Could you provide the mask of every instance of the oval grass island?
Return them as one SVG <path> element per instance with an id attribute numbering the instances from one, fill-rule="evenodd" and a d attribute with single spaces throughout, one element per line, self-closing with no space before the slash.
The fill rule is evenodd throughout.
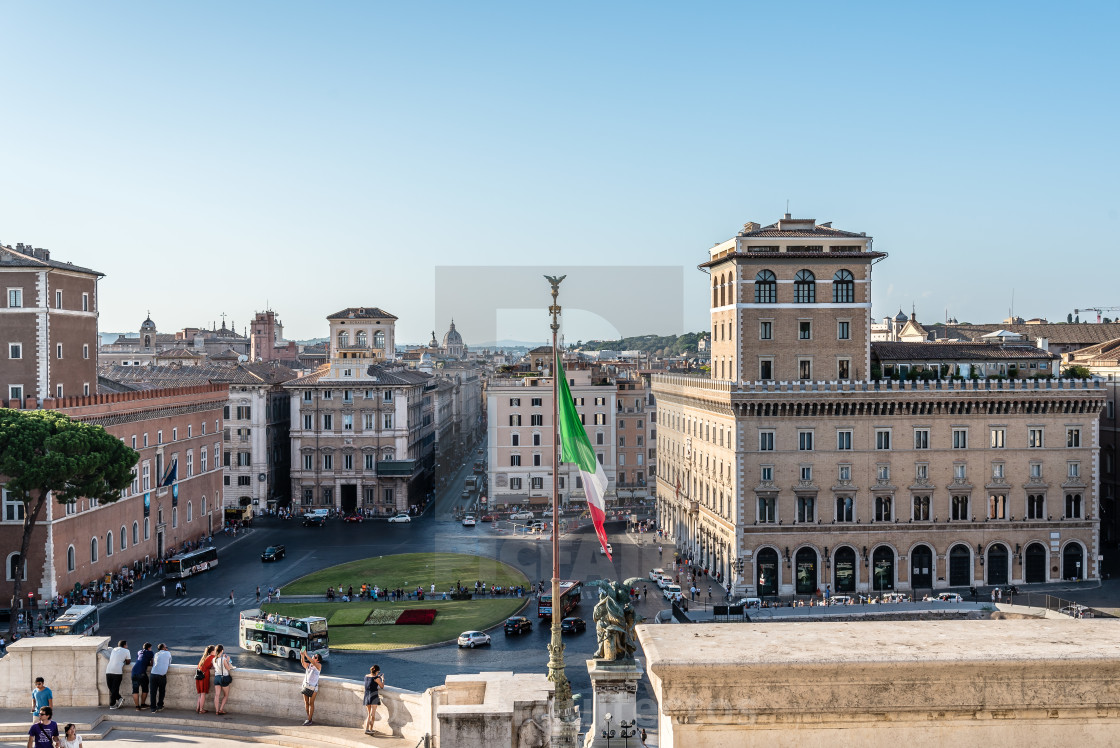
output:
<path id="1" fill-rule="evenodd" d="M 516 569 L 495 559 L 465 554 L 439 553 L 415 553 L 365 558 L 311 573 L 283 586 L 282 596 L 325 595 L 327 587 L 353 587 L 356 595 L 362 584 L 388 589 L 414 590 L 423 587 L 425 600 L 378 601 L 364 600 L 325 602 L 285 602 L 264 604 L 262 608 L 268 612 L 291 617 L 320 616 L 327 618 L 331 650 L 362 651 L 404 649 L 451 641 L 465 630 L 484 630 L 498 624 L 524 607 L 530 598 L 528 577 Z M 526 588 L 526 597 L 509 596 L 464 600 L 443 600 L 441 595 L 459 583 L 472 590 L 476 581 L 508 588 L 520 585 Z M 396 620 L 408 609 L 436 610 L 432 624 L 396 625 Z M 435 596 L 429 593 L 433 583 L 436 590 Z"/>

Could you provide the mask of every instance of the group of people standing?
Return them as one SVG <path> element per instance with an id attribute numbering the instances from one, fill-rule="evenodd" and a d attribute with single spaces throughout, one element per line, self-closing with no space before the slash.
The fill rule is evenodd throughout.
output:
<path id="1" fill-rule="evenodd" d="M 145 642 L 137 652 L 134 663 L 125 639 L 109 652 L 109 662 L 106 668 L 106 679 L 110 700 L 110 709 L 120 709 L 125 702 L 121 690 L 124 667 L 132 663 L 131 682 L 134 705 L 137 710 L 149 709 L 153 713 L 163 711 L 168 669 L 173 659 L 166 645 L 161 642 L 153 653 L 151 643 Z M 207 714 L 206 701 L 212 687 L 214 694 L 214 714 L 224 715 L 233 679 L 232 671 L 236 669 L 222 644 L 207 646 L 196 666 L 195 681 L 197 695 L 196 714 Z M 45 688 L 43 678 L 38 678 L 32 695 L 36 724 L 29 735 L 29 747 L 53 745 L 53 737 L 61 737 L 56 724 L 50 720 L 53 703 L 50 690 Z M 321 654 L 309 655 L 301 649 L 300 658 L 304 671 L 300 692 L 303 699 L 306 715 L 305 726 L 314 725 L 315 704 L 323 662 Z M 378 665 L 373 665 L 365 677 L 363 703 L 366 708 L 364 731 L 371 736 L 375 734 L 376 711 L 381 702 L 381 692 L 385 687 L 384 676 Z M 60 743 L 67 748 L 73 748 L 81 744 L 80 735 L 74 743 Z M 47 742 L 38 742 L 41 735 L 49 735 Z M 48 717 L 48 723 L 43 723 L 39 715 Z M 49 725 L 54 725 L 52 737 Z"/>

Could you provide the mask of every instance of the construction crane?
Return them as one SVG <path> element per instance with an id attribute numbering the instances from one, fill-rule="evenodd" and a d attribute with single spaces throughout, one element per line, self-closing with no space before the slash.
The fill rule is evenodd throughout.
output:
<path id="1" fill-rule="evenodd" d="M 1111 311 L 1120 311 L 1120 307 L 1088 307 L 1090 308 L 1075 309 L 1073 313 L 1078 314 L 1082 311 L 1095 311 L 1097 314 L 1097 323 L 1101 323 L 1101 316 L 1102 312 Z"/>

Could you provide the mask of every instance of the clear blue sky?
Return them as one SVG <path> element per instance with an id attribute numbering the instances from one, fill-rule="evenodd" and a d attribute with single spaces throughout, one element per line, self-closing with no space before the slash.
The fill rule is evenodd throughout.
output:
<path id="1" fill-rule="evenodd" d="M 500 308 L 494 289 L 436 288 L 441 266 L 566 266 L 573 283 L 599 266 L 682 266 L 683 292 L 640 282 L 616 288 L 641 311 L 668 297 L 684 329 L 707 329 L 706 277 L 695 269 L 713 243 L 732 236 L 745 221 L 772 222 L 785 210 L 871 235 L 890 258 L 876 267 L 873 312 L 879 317 L 916 302 L 920 320 L 998 321 L 1007 314 L 1014 288 L 1017 314 L 1062 319 L 1076 306 L 1119 305 L 1120 230 L 1117 3 L 767 4 L 615 3 L 52 3 L 6 1 L 0 8 L 4 50 L 0 81 L 0 241 L 49 247 L 57 258 L 101 269 L 101 328 L 134 331 L 149 308 L 162 330 L 211 322 L 223 311 L 240 326 L 267 303 L 281 314 L 291 338 L 323 335 L 326 315 L 348 305 L 377 305 L 398 315 L 398 342 L 422 342 L 453 313 L 468 343 L 490 336 L 468 307 L 482 295 Z M 567 339 L 643 333 L 641 320 L 605 320 L 572 311 Z M 500 338 L 544 339 L 547 318 L 515 310 L 498 315 Z"/>

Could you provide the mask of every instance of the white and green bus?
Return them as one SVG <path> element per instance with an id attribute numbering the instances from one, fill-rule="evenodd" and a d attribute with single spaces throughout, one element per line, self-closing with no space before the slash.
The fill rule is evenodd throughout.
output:
<path id="1" fill-rule="evenodd" d="M 265 612 L 259 609 L 251 609 L 240 612 L 239 629 L 239 645 L 242 649 L 259 654 L 266 654 L 294 660 L 298 659 L 300 650 L 305 648 L 309 655 L 319 654 L 325 659 L 329 656 L 327 622 L 323 617 L 294 618 Z"/>

